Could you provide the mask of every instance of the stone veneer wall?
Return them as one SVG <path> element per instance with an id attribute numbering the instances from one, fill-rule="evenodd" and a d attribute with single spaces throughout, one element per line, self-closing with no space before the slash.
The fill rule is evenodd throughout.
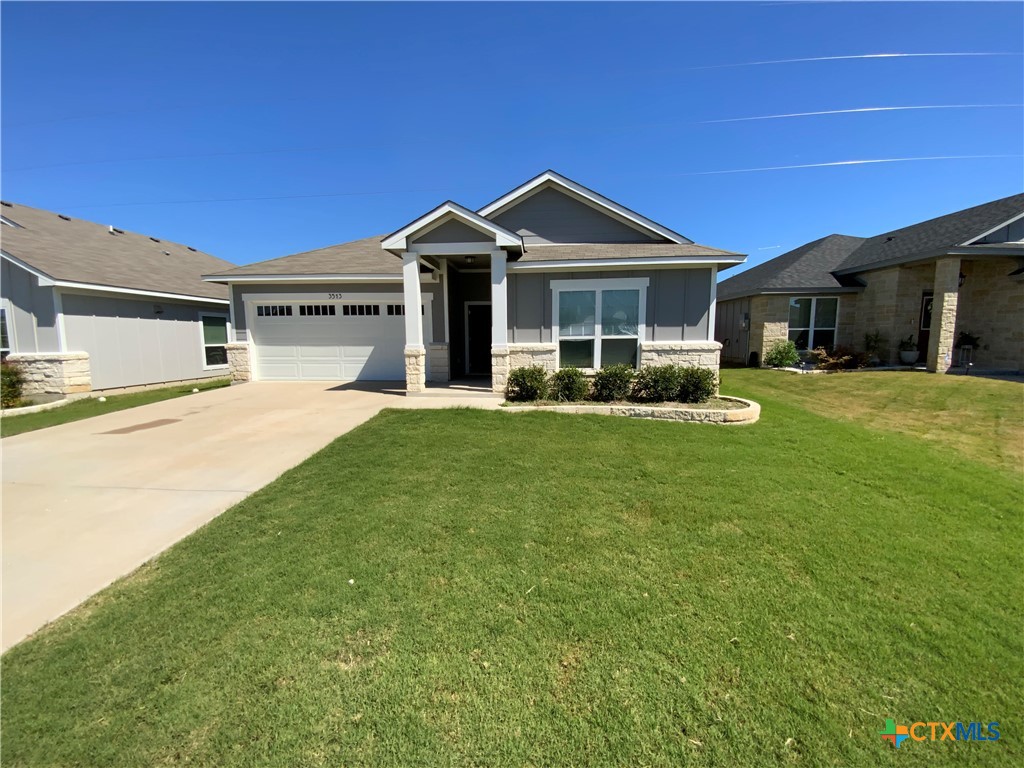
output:
<path id="1" fill-rule="evenodd" d="M 964 284 L 961 288 L 956 331 L 966 331 L 979 336 L 981 347 L 973 352 L 973 362 L 977 367 L 1004 370 L 1024 370 L 1024 279 L 1008 276 L 1018 265 L 1010 259 L 987 259 L 961 262 L 961 270 L 965 275 Z"/>
<path id="2" fill-rule="evenodd" d="M 426 355 L 424 347 L 408 346 L 404 350 L 406 381 L 406 393 L 419 393 L 425 391 L 426 375 Z"/>
<path id="3" fill-rule="evenodd" d="M 491 358 L 492 392 L 504 394 L 506 388 L 508 376 L 511 369 L 510 361 L 511 357 L 509 347 L 492 347 Z"/>
<path id="4" fill-rule="evenodd" d="M 428 363 L 427 376 L 427 380 L 433 382 L 446 382 L 450 380 L 450 370 L 449 345 L 444 343 L 432 343 L 427 345 L 427 357 Z"/>
<path id="5" fill-rule="evenodd" d="M 932 372 L 946 373 L 955 362 L 953 346 L 955 339 L 959 293 L 960 258 L 945 258 L 937 261 L 935 267 L 934 292 L 930 340 L 927 352 L 927 369 Z"/>
<path id="6" fill-rule="evenodd" d="M 538 344 L 515 344 L 509 346 L 509 369 L 539 365 L 551 372 L 556 371 L 557 359 L 557 346 L 553 344 Z"/>
<path id="7" fill-rule="evenodd" d="M 24 375 L 23 394 L 28 395 L 85 393 L 91 391 L 91 372 L 88 352 L 72 352 L 70 353 L 33 353 L 11 354 L 6 358 L 8 362 L 18 364 Z"/>
<path id="8" fill-rule="evenodd" d="M 225 346 L 232 383 L 248 382 L 252 379 L 251 362 L 251 355 L 248 343 L 242 342 L 229 343 Z"/>
<path id="9" fill-rule="evenodd" d="M 716 395 L 720 378 L 720 360 L 722 345 L 715 341 L 659 342 L 645 341 L 641 343 L 640 358 L 640 367 L 670 364 L 692 367 L 708 368 L 714 371 L 716 383 Z"/>
<path id="10" fill-rule="evenodd" d="M 758 353 L 759 365 L 763 366 L 765 353 L 776 341 L 788 339 L 789 306 L 789 297 L 780 295 L 763 295 L 750 298 L 750 332 L 749 351 Z"/>

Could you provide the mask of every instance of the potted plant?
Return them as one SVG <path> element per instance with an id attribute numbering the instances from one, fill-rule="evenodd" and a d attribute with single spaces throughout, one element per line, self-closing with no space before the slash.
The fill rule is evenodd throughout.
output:
<path id="1" fill-rule="evenodd" d="M 969 331 L 960 331 L 954 346 L 959 349 L 963 348 L 980 349 L 981 336 L 973 334 Z"/>
<path id="2" fill-rule="evenodd" d="M 880 355 L 884 341 L 879 331 L 871 333 L 866 333 L 864 337 L 865 343 L 865 350 L 868 356 L 868 365 L 875 366 L 881 365 L 881 359 Z"/>
<path id="3" fill-rule="evenodd" d="M 912 334 L 905 339 L 901 339 L 898 345 L 899 355 L 901 362 L 906 365 L 914 364 L 917 360 L 918 356 L 918 350 L 917 345 Z"/>

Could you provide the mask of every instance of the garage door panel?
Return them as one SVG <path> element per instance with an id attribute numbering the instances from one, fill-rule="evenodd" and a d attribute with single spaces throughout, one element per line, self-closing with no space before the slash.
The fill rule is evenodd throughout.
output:
<path id="1" fill-rule="evenodd" d="M 297 308 L 291 316 L 256 317 L 253 330 L 259 379 L 272 380 L 401 380 L 404 376 L 404 317 L 386 315 L 382 304 L 381 315 L 345 316 L 339 308 L 333 316 L 326 315 L 314 317 L 298 316 Z M 400 303 L 393 299 L 388 303 Z"/>

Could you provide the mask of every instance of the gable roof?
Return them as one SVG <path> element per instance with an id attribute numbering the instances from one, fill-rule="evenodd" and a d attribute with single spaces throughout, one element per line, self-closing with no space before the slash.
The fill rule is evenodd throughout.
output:
<path id="1" fill-rule="evenodd" d="M 454 218 L 475 229 L 485 232 L 494 237 L 497 246 L 522 247 L 522 238 L 473 211 L 449 200 L 384 238 L 380 246 L 386 250 L 405 250 L 409 236 L 413 235 L 435 223 Z"/>
<path id="2" fill-rule="evenodd" d="M 212 272 L 204 276 L 208 281 L 223 278 L 229 280 L 236 277 L 300 275 L 312 276 L 345 275 L 365 275 L 402 276 L 402 260 L 381 249 L 383 234 L 367 238 L 277 258 L 217 272 Z"/>
<path id="3" fill-rule="evenodd" d="M 520 200 L 547 186 L 555 186 L 616 218 L 630 223 L 637 228 L 644 229 L 672 243 L 691 243 L 688 238 L 554 171 L 549 169 L 545 171 L 478 210 L 481 216 L 491 218 L 510 208 Z"/>
<path id="4" fill-rule="evenodd" d="M 1024 211 L 1024 194 L 1018 194 L 911 225 L 870 238 L 836 268 L 836 274 L 841 275 L 942 255 L 996 229 Z"/>
<path id="5" fill-rule="evenodd" d="M 233 264 L 185 245 L 122 230 L 23 205 L 3 202 L 0 212 L 11 225 L 0 223 L 0 248 L 12 261 L 59 285 L 63 283 L 85 284 L 91 288 L 111 287 L 124 290 L 179 295 L 185 298 L 205 298 L 226 302 L 227 292 L 225 287 L 204 282 L 201 278 L 202 273 L 233 268 Z"/>
<path id="6" fill-rule="evenodd" d="M 762 293 L 822 291 L 839 291 L 845 287 L 831 273 L 865 242 L 865 238 L 836 234 L 832 234 L 801 246 L 744 272 L 724 280 L 718 284 L 717 293 L 719 300 L 733 299 Z"/>

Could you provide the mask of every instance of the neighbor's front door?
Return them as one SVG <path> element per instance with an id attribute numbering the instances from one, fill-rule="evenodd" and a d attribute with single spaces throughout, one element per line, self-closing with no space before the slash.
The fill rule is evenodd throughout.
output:
<path id="1" fill-rule="evenodd" d="M 920 320 L 919 324 L 918 341 L 919 359 L 927 359 L 931 322 L 932 318 L 933 292 L 929 291 L 924 291 L 922 297 L 920 311 Z"/>
<path id="2" fill-rule="evenodd" d="M 491 375 L 491 305 L 487 303 L 474 303 L 466 303 L 466 328 L 467 360 L 466 371 L 467 375 Z"/>

